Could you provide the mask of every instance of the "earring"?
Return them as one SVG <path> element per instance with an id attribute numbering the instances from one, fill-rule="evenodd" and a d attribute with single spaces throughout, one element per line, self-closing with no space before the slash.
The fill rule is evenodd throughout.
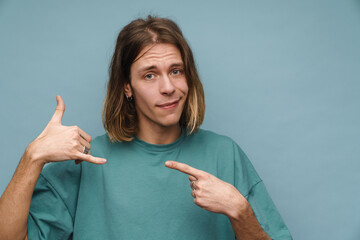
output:
<path id="1" fill-rule="evenodd" d="M 134 101 L 132 100 L 134 99 L 133 96 L 131 96 L 129 97 L 126 93 L 125 95 L 128 102 Z"/>

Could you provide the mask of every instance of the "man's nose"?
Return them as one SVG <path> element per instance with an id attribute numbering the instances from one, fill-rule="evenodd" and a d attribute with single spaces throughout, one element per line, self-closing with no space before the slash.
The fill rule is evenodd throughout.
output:
<path id="1" fill-rule="evenodd" d="M 165 74 L 161 77 L 160 84 L 160 93 L 166 95 L 170 95 L 174 93 L 176 88 L 175 87 L 173 83 L 173 80 L 166 74 Z"/>

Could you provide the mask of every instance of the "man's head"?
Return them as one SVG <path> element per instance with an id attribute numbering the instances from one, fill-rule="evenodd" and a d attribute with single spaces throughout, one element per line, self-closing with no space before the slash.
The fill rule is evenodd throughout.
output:
<path id="1" fill-rule="evenodd" d="M 146 19 L 136 19 L 122 29 L 118 37 L 114 53 L 109 70 L 110 76 L 107 93 L 103 108 L 103 124 L 111 140 L 130 141 L 139 128 L 139 121 L 146 121 L 166 127 L 176 124 L 186 128 L 188 133 L 195 132 L 199 129 L 204 117 L 205 108 L 203 87 L 198 76 L 191 50 L 178 27 L 173 21 L 163 18 L 155 18 L 150 16 Z M 127 100 L 127 95 L 131 101 Z"/>

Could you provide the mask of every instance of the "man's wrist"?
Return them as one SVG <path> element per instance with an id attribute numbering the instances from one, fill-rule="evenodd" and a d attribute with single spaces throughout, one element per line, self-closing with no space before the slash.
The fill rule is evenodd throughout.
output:
<path id="1" fill-rule="evenodd" d="M 34 146 L 34 142 L 33 142 L 29 144 L 24 153 L 23 158 L 22 160 L 24 161 L 31 166 L 42 169 L 44 166 L 46 162 L 41 158 L 40 154 L 39 154 L 35 151 L 36 147 Z"/>
<path id="2" fill-rule="evenodd" d="M 246 198 L 242 197 L 243 198 L 234 208 L 234 210 L 231 215 L 228 216 L 233 229 L 235 234 L 237 238 L 252 239 L 271 239 L 263 229 L 255 216 L 253 211 L 249 203 Z"/>
<path id="3" fill-rule="evenodd" d="M 231 210 L 226 214 L 228 218 L 232 221 L 238 221 L 240 222 L 245 220 L 250 213 L 251 215 L 251 207 L 245 197 L 243 197 L 239 192 L 239 196 L 236 198 L 234 198 L 234 202 L 231 208 L 230 207 Z"/>

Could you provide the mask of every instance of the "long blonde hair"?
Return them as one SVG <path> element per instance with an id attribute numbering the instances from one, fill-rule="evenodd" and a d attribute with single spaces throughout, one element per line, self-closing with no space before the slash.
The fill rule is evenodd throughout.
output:
<path id="1" fill-rule="evenodd" d="M 103 125 L 111 141 L 131 141 L 138 130 L 138 119 L 134 101 L 126 101 L 124 89 L 126 84 L 130 84 L 130 68 L 132 64 L 141 51 L 148 45 L 156 43 L 169 43 L 175 45 L 180 51 L 184 65 L 184 70 L 187 82 L 189 88 L 188 95 L 179 123 L 181 127 L 185 127 L 187 134 L 196 133 L 199 129 L 203 121 L 205 113 L 205 107 L 204 92 L 202 84 L 199 78 L 192 52 L 180 29 L 175 22 L 166 18 L 161 18 L 149 16 L 145 19 L 137 19 L 125 26 L 119 34 L 116 44 L 115 51 L 109 69 L 109 80 L 107 88 L 107 94 L 103 105 L 102 114 Z"/>

